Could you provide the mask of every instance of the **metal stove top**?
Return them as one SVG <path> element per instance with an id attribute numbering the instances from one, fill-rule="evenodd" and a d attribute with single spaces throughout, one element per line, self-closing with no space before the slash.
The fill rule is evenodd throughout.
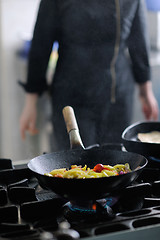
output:
<path id="1" fill-rule="evenodd" d="M 8 239 L 19 240 L 28 239 L 32 240 L 47 239 L 63 240 L 67 239 L 71 239 L 71 240 L 79 238 L 85 240 L 104 240 L 139 239 L 159 239 L 160 233 L 160 168 L 159 163 L 149 162 L 149 164 L 132 186 L 129 186 L 116 196 L 119 200 L 110 206 L 115 217 L 101 217 L 98 220 L 89 218 L 83 219 L 83 217 L 79 220 L 68 219 L 64 216 L 63 207 L 67 202 L 67 200 L 63 199 L 52 192 L 42 189 L 27 167 L 28 160 L 17 165 L 12 163 L 12 160 L 0 159 L 0 240 Z M 67 228 L 61 228 L 60 225 L 65 222 L 69 224 Z M 43 233 L 50 233 L 52 237 L 44 237 Z"/>
<path id="2" fill-rule="evenodd" d="M 99 236 L 94 236 L 91 238 L 83 238 L 83 240 L 117 240 L 122 240 L 126 239 L 133 240 L 137 239 L 146 240 L 151 240 L 151 239 L 155 240 L 159 240 L 160 232 L 160 224 L 156 225 L 158 226 L 147 227 L 135 230 L 128 230 L 116 233 L 106 234 Z"/>

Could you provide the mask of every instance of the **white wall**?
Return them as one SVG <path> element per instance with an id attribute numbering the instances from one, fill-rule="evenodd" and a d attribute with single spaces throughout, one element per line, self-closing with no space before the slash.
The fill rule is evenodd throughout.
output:
<path id="1" fill-rule="evenodd" d="M 150 37 L 151 47 L 156 50 L 160 50 L 160 12 L 156 12 L 148 11 L 148 24 Z"/>
<path id="2" fill-rule="evenodd" d="M 26 61 L 18 58 L 16 54 L 17 50 L 21 47 L 23 35 L 29 34 L 31 37 L 36 17 L 38 6 L 40 0 L 0 0 L 0 54 L 1 60 L 0 83 L 0 150 L 0 157 L 9 158 L 16 160 L 28 158 L 32 157 L 41 153 L 38 147 L 39 145 L 39 139 L 35 136 L 32 141 L 27 136 L 27 140 L 24 142 L 21 141 L 19 131 L 19 119 L 20 115 L 24 102 L 24 93 L 17 83 L 17 80 L 20 78 L 25 81 Z M 47 149 L 42 150 L 46 151 Z"/>

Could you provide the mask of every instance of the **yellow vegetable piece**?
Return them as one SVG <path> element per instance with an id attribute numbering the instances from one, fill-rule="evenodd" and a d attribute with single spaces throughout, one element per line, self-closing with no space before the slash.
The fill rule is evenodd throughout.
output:
<path id="1" fill-rule="evenodd" d="M 57 177 L 68 178 L 72 179 L 73 178 L 81 179 L 90 178 L 97 178 L 106 177 L 115 176 L 119 174 L 119 172 L 123 171 L 125 173 L 131 171 L 130 167 L 128 163 L 124 164 L 117 164 L 114 166 L 107 165 L 103 165 L 105 169 L 104 169 L 100 172 L 96 172 L 89 168 L 88 168 L 86 164 L 84 167 L 75 165 L 72 165 L 70 170 L 65 169 L 67 168 L 55 169 L 53 170 L 49 173 L 45 173 L 46 176 Z"/>
<path id="2" fill-rule="evenodd" d="M 65 171 L 67 171 L 66 168 L 61 168 L 63 169 L 55 169 L 50 172 L 51 175 L 54 176 L 58 174 L 64 174 Z"/>

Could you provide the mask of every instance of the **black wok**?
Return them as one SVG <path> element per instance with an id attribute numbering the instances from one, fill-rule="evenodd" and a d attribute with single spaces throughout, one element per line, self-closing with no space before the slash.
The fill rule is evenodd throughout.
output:
<path id="1" fill-rule="evenodd" d="M 100 147 L 93 149 L 73 149 L 67 151 L 57 152 L 46 154 L 36 157 L 29 162 L 28 166 L 30 170 L 34 173 L 42 187 L 50 189 L 56 193 L 70 200 L 92 200 L 99 199 L 103 198 L 112 193 L 117 192 L 129 185 L 132 181 L 136 179 L 140 173 L 147 163 L 147 159 L 139 154 L 118 151 L 108 150 Z M 84 166 L 86 163 L 88 167 L 92 168 L 99 163 L 113 165 L 120 163 L 124 164 L 129 162 L 132 172 L 123 175 L 100 178 L 84 179 L 67 179 L 45 176 L 44 173 L 48 173 L 54 169 L 61 168 L 70 168 L 70 166 L 75 164 Z M 68 109 L 73 113 L 72 109 L 70 107 L 66 107 L 63 112 L 68 132 L 70 137 L 72 149 L 73 148 L 76 146 L 83 147 L 83 145 L 80 139 L 76 122 L 68 120 Z"/>
<path id="2" fill-rule="evenodd" d="M 145 133 L 153 131 L 160 131 L 160 122 L 145 121 L 142 121 L 135 123 L 126 128 L 122 134 L 122 138 L 123 144 L 127 151 L 132 152 L 134 152 L 142 155 L 148 158 L 149 157 L 151 157 L 160 158 L 160 144 L 154 143 L 141 142 L 138 138 L 138 133 Z"/>

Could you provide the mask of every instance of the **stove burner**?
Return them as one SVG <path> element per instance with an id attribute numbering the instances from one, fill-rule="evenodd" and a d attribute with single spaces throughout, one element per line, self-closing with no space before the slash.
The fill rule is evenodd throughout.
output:
<path id="1" fill-rule="evenodd" d="M 156 168 L 160 169 L 160 158 L 151 156 L 146 156 L 147 160 L 148 158 L 148 162 L 147 166 L 152 168 Z"/>
<path id="2" fill-rule="evenodd" d="M 159 162 L 160 164 L 160 159 L 155 157 L 150 156 L 149 159 L 151 159 L 153 161 Z"/>
<path id="3" fill-rule="evenodd" d="M 115 215 L 113 212 L 111 207 L 118 201 L 118 198 L 114 197 L 107 197 L 109 198 L 92 201 L 80 201 L 73 202 L 75 201 L 67 202 L 64 206 L 64 215 L 68 221 L 73 222 L 77 221 L 88 222 L 88 221 L 93 222 L 99 220 L 107 220 L 112 219 L 116 216 Z"/>
<path id="4" fill-rule="evenodd" d="M 136 180 L 131 185 L 107 198 L 95 201 L 74 201 L 66 202 L 69 200 L 62 198 L 49 190 L 41 188 L 37 180 L 29 170 L 25 164 L 13 166 L 11 159 L 0 159 L 0 239 L 35 239 L 40 240 L 48 239 L 65 240 L 81 238 L 93 239 L 97 235 L 106 234 L 105 239 L 108 239 L 107 234 L 112 233 L 128 230 L 126 234 L 135 233 L 137 228 L 144 227 L 145 236 L 149 236 L 147 229 L 153 230 L 150 238 L 154 238 L 155 235 L 159 236 L 156 231 L 157 227 L 153 225 L 159 224 L 160 208 L 160 160 L 147 158 L 149 163 Z M 123 239 L 130 239 L 129 234 Z"/>

